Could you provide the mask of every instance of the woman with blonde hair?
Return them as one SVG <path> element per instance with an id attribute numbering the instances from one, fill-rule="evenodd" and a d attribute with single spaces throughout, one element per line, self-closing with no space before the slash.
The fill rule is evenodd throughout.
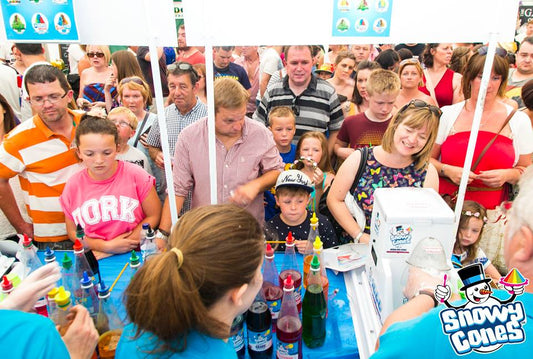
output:
<path id="1" fill-rule="evenodd" d="M 327 204 L 331 212 L 347 234 L 356 242 L 369 243 L 370 221 L 373 208 L 374 189 L 384 187 L 429 187 L 438 190 L 438 176 L 434 167 L 429 161 L 433 144 L 437 134 L 439 118 L 441 113 L 439 109 L 420 100 L 412 100 L 398 111 L 389 124 L 380 146 L 368 148 L 366 164 L 363 168 L 360 180 L 353 196 L 365 215 L 365 223 L 358 223 L 350 213 L 344 201 L 356 177 L 362 156 L 362 151 L 355 151 L 345 160 L 337 172 L 336 179 L 332 184 L 327 200 Z"/>
<path id="2" fill-rule="evenodd" d="M 117 347 L 116 358 L 144 358 L 151 355 L 166 357 L 236 358 L 231 341 L 227 341 L 234 318 L 248 309 L 262 285 L 261 267 L 264 248 L 264 241 L 261 228 L 253 216 L 245 210 L 233 205 L 225 204 L 199 207 L 186 213 L 175 226 L 170 236 L 166 251 L 151 258 L 138 270 L 124 293 L 127 313 L 131 324 L 126 326 Z"/>
<path id="3" fill-rule="evenodd" d="M 435 101 L 429 96 L 419 90 L 419 86 L 423 86 L 423 70 L 418 60 L 413 58 L 409 58 L 400 62 L 399 68 L 399 72 L 398 72 L 401 84 L 401 89 L 395 103 L 396 108 L 400 108 L 414 99 L 422 100 L 431 105 L 436 105 Z"/>
<path id="4" fill-rule="evenodd" d="M 108 66 L 111 55 L 108 47 L 103 45 L 87 45 L 86 50 L 86 55 L 90 62 L 91 66 L 83 71 L 80 76 L 80 92 L 77 100 L 76 101 L 78 107 L 87 110 L 96 105 L 105 108 L 105 85 L 109 77 L 112 73 L 112 69 Z M 112 87 L 111 91 L 112 97 L 116 96 L 116 89 Z"/>

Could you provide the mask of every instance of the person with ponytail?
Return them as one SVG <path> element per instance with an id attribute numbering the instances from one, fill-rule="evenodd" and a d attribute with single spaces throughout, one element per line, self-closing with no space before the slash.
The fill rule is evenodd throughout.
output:
<path id="1" fill-rule="evenodd" d="M 137 272 L 124 293 L 126 310 L 130 323 L 125 327 L 116 351 L 116 358 L 145 358 L 150 356 L 180 358 L 237 358 L 229 337 L 231 325 L 235 317 L 246 311 L 253 301 L 262 284 L 261 266 L 264 249 L 264 240 L 260 226 L 254 217 L 245 210 L 231 204 L 200 206 L 188 212 L 181 218 L 172 231 L 165 251 L 149 259 Z"/>

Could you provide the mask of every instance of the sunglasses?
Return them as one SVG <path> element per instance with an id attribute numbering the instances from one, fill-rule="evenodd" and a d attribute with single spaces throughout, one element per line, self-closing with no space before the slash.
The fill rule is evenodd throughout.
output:
<path id="1" fill-rule="evenodd" d="M 496 55 L 497 55 L 504 58 L 507 56 L 507 51 L 504 49 L 500 47 L 496 47 Z M 477 51 L 479 55 L 484 56 L 488 53 L 488 46 L 481 46 Z"/>
<path id="2" fill-rule="evenodd" d="M 88 52 L 87 55 L 90 58 L 94 57 L 101 58 L 102 58 L 106 55 L 102 52 Z"/>
<path id="3" fill-rule="evenodd" d="M 295 116 L 299 116 L 300 112 L 300 109 L 298 104 L 297 106 L 298 98 L 299 97 L 294 97 L 292 101 L 292 106 L 291 108 Z"/>
<path id="4" fill-rule="evenodd" d="M 142 79 L 138 77 L 134 76 L 133 77 L 129 77 L 125 78 L 120 81 L 120 85 L 123 85 L 132 82 L 142 86 L 144 86 L 144 83 Z"/>
<path id="5" fill-rule="evenodd" d="M 409 58 L 402 60 L 399 64 L 400 67 L 406 64 L 420 64 L 419 60 L 415 58 Z"/>
<path id="6" fill-rule="evenodd" d="M 190 64 L 186 62 L 177 62 L 168 66 L 167 68 L 170 73 L 172 73 L 177 70 L 191 72 L 196 76 L 197 80 L 199 76 L 198 74 L 191 64 Z"/>
<path id="7" fill-rule="evenodd" d="M 405 111 L 410 107 L 412 106 L 416 108 L 426 108 L 434 115 L 438 118 L 442 115 L 442 111 L 437 106 L 431 105 L 422 100 L 418 99 L 413 99 L 408 103 L 401 108 L 398 112 L 398 115 L 402 114 Z"/>

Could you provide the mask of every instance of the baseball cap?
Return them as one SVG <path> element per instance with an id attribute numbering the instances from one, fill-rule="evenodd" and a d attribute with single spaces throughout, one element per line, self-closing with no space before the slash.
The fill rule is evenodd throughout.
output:
<path id="1" fill-rule="evenodd" d="M 314 186 L 313 186 L 311 181 L 307 175 L 302 172 L 298 170 L 286 170 L 279 175 L 276 183 L 275 188 L 277 189 L 281 187 L 299 187 L 304 189 L 310 193 L 314 190 Z"/>
<path id="2" fill-rule="evenodd" d="M 334 70 L 333 64 L 325 63 L 324 64 L 319 67 L 319 68 L 315 70 L 315 73 L 324 72 L 331 74 L 333 74 Z"/>

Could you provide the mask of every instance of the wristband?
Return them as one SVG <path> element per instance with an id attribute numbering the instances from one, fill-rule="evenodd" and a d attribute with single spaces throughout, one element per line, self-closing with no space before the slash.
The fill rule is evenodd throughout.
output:
<path id="1" fill-rule="evenodd" d="M 447 164 L 443 164 L 441 167 L 440 172 L 441 176 L 442 176 L 446 175 L 444 173 L 444 169 L 448 166 Z"/>
<path id="2" fill-rule="evenodd" d="M 359 243 L 360 240 L 364 233 L 362 229 L 354 238 L 354 243 Z"/>
<path id="3" fill-rule="evenodd" d="M 166 242 L 168 241 L 169 233 L 163 230 L 159 229 L 158 229 L 156 233 L 156 238 L 159 238 L 165 241 Z"/>
<path id="4" fill-rule="evenodd" d="M 427 290 L 420 290 L 418 294 L 419 295 L 425 295 L 430 296 L 434 303 L 434 308 L 438 306 L 439 303 L 438 302 L 435 297 L 433 292 L 429 290 L 425 289 Z"/>

